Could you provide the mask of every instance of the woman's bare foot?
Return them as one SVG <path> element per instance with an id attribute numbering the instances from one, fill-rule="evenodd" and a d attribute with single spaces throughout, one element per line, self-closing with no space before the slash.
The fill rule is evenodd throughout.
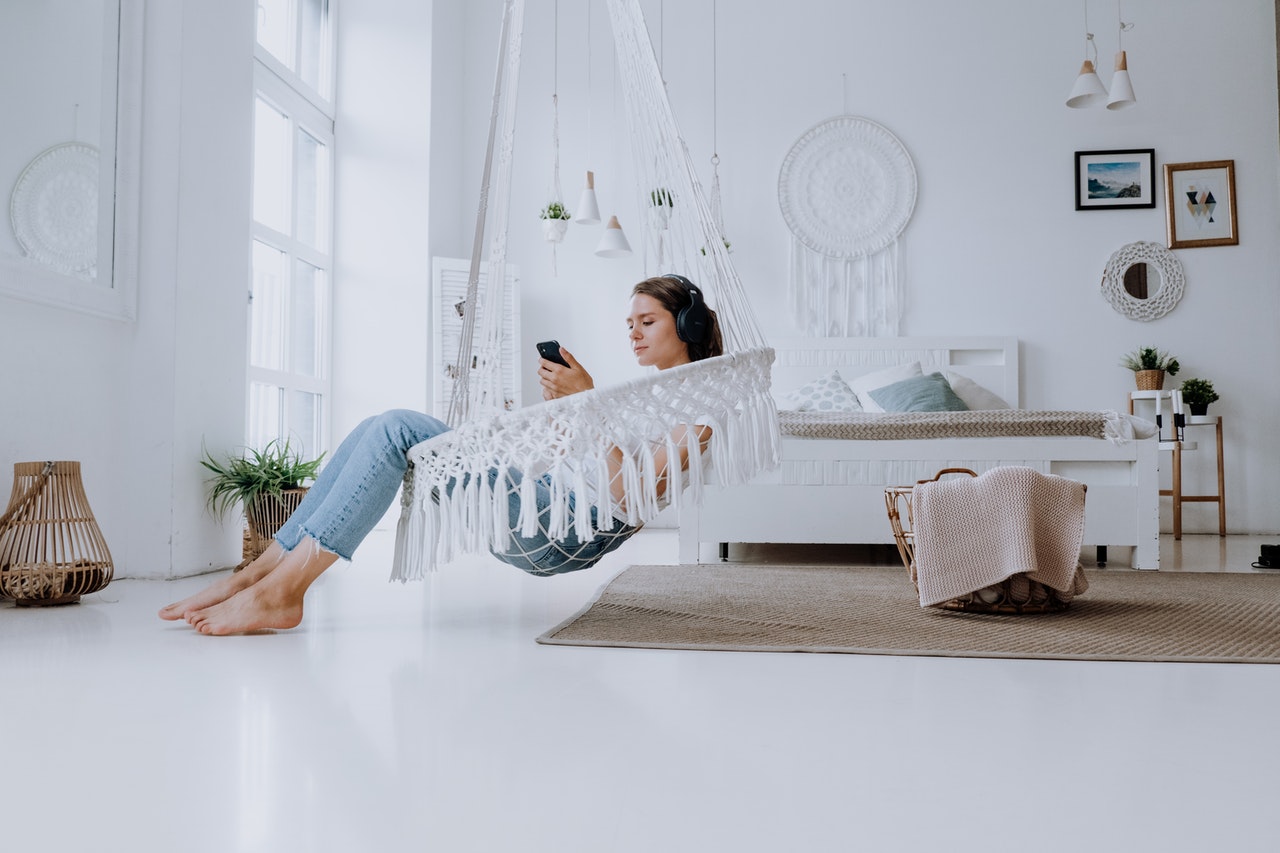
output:
<path id="1" fill-rule="evenodd" d="M 240 591 L 230 598 L 204 610 L 193 613 L 189 620 L 194 628 L 203 634 L 220 635 L 275 629 L 287 629 L 295 627 L 301 622 L 303 613 L 302 596 L 282 595 L 280 590 L 265 589 L 272 585 L 265 581 Z"/>
<path id="2" fill-rule="evenodd" d="M 302 621 L 304 595 L 316 578 L 339 558 L 336 554 L 324 550 L 312 539 L 307 538 L 284 558 L 276 568 L 224 600 L 189 614 L 186 621 L 203 634 L 222 635 L 264 630 L 294 628 Z"/>
<path id="3" fill-rule="evenodd" d="M 187 619 L 189 615 L 227 600 L 264 577 L 277 566 L 288 552 L 277 542 L 272 541 L 264 553 L 242 570 L 219 579 L 193 595 L 163 607 L 158 614 L 161 619 L 172 621 Z"/>

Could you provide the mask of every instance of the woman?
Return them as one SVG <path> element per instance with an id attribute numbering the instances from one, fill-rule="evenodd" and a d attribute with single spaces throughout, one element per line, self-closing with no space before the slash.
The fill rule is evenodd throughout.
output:
<path id="1" fill-rule="evenodd" d="M 363 421 L 341 444 L 302 502 L 278 532 L 267 550 L 242 571 L 220 579 L 201 592 L 159 610 L 164 620 L 184 619 L 201 633 L 219 635 L 266 629 L 291 629 L 302 621 L 304 595 L 313 582 L 340 557 L 347 560 L 388 508 L 403 480 L 410 448 L 449 429 L 443 422 L 421 413 L 397 409 Z M 633 288 L 627 325 L 633 352 L 639 364 L 664 369 L 722 354 L 723 344 L 714 311 L 704 304 L 700 290 L 687 279 L 675 275 L 646 279 Z M 572 534 L 557 543 L 542 534 L 527 538 L 512 532 L 508 547 L 494 556 L 533 574 L 548 575 L 587 568 L 623 542 L 637 529 L 614 517 L 609 525 L 598 525 L 592 508 L 592 529 L 599 531 L 593 539 L 582 541 Z M 540 358 L 538 372 L 545 399 L 552 399 L 594 388 L 593 378 L 567 350 L 561 349 L 566 365 Z M 704 451 L 712 433 L 706 426 L 679 425 L 672 432 L 679 453 L 678 470 L 688 467 L 686 436 L 691 428 Z M 655 452 L 658 494 L 664 495 L 672 464 L 663 448 Z M 538 506 L 546 513 L 549 502 L 545 479 L 538 482 Z M 618 477 L 611 477 L 610 490 L 616 502 L 624 498 Z M 619 470 L 622 453 L 615 448 L 610 457 L 610 475 Z M 510 509 L 513 532 L 517 527 L 518 503 L 512 499 Z M 510 485 L 517 487 L 520 475 L 516 472 Z"/>

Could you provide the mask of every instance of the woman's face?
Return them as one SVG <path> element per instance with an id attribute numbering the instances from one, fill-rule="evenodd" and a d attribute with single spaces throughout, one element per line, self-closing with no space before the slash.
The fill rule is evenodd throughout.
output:
<path id="1" fill-rule="evenodd" d="M 643 366 L 656 366 L 659 370 L 690 362 L 687 345 L 678 338 L 674 315 L 655 298 L 647 294 L 637 294 L 631 300 L 630 313 L 626 320 L 630 333 L 629 338 L 638 363 Z"/>

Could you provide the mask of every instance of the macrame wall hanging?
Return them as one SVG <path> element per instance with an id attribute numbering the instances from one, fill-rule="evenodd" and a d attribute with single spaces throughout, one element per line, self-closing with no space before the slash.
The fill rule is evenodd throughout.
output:
<path id="1" fill-rule="evenodd" d="M 817 336 L 897 336 L 899 331 L 903 299 L 897 240 L 913 212 L 917 185 L 914 165 L 904 146 L 889 130 L 869 119 L 845 114 L 820 123 L 801 136 L 784 159 L 779 175 L 779 201 L 783 217 L 791 231 L 790 294 L 796 323 L 805 334 Z"/>

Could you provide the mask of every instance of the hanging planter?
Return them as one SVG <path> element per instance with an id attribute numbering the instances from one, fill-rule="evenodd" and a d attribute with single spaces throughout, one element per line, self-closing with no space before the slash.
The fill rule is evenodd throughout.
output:
<path id="1" fill-rule="evenodd" d="M 543 208 L 540 215 L 543 224 L 544 236 L 547 241 L 553 243 L 559 243 L 564 239 L 571 216 L 559 201 L 552 201 Z"/>
<path id="2" fill-rule="evenodd" d="M 674 203 L 673 197 L 669 189 L 657 188 L 650 193 L 651 208 L 651 218 L 659 230 L 666 230 Z"/>

